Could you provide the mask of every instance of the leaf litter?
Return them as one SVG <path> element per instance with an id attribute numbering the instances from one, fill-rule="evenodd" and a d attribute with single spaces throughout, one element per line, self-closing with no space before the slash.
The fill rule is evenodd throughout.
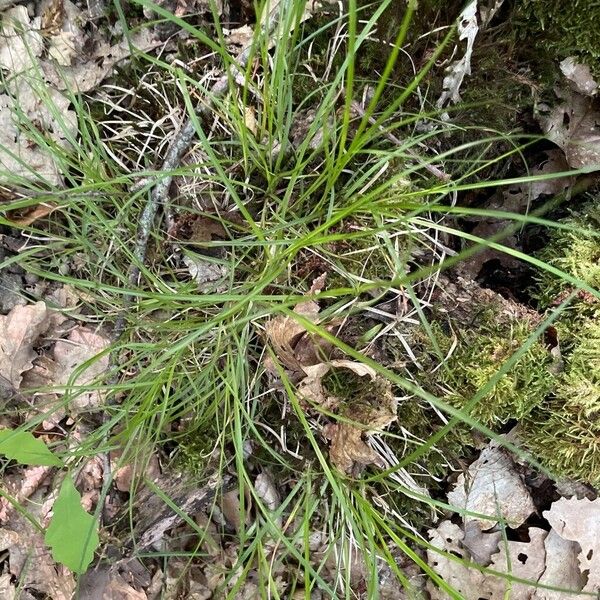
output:
<path id="1" fill-rule="evenodd" d="M 467 598 L 487 600 L 503 600 L 510 589 L 510 597 L 516 600 L 557 600 L 588 597 L 578 592 L 600 592 L 599 566 L 600 538 L 597 525 L 600 521 L 600 501 L 574 497 L 557 499 L 543 515 L 550 529 L 527 524 L 530 517 L 538 512 L 530 491 L 510 454 L 496 442 L 492 442 L 482 450 L 480 456 L 459 479 L 447 496 L 451 506 L 477 514 L 460 513 L 456 522 L 445 519 L 428 532 L 432 548 L 427 551 L 428 562 L 435 572 Z M 427 588 L 433 600 L 446 598 L 445 592 L 429 581 Z M 526 530 L 526 541 L 515 540 L 509 532 Z M 496 574 L 503 573 L 531 583 L 511 582 Z M 482 566 L 491 569 L 489 573 L 481 570 Z M 489 515 L 487 520 L 480 515 Z"/>
<path id="2" fill-rule="evenodd" d="M 392 393 L 390 383 L 377 374 L 376 370 L 364 363 L 340 358 L 333 358 L 335 347 L 331 342 L 308 332 L 306 328 L 291 316 L 278 316 L 265 324 L 265 334 L 277 359 L 285 369 L 290 379 L 296 382 L 296 394 L 304 410 L 309 414 L 318 414 L 320 410 L 338 413 L 338 419 L 323 426 L 321 432 L 324 438 L 330 441 L 329 457 L 332 464 L 344 473 L 357 473 L 366 466 L 373 464 L 383 468 L 386 462 L 363 438 L 377 432 L 381 432 L 397 419 L 397 400 Z M 357 398 L 356 390 L 350 390 L 351 398 L 344 400 L 327 391 L 323 379 L 332 371 L 340 372 L 346 369 L 361 378 L 368 378 L 372 383 L 368 397 Z M 293 312 L 316 324 L 319 324 L 320 306 L 315 300 L 304 300 L 295 306 Z M 307 295 L 319 294 L 325 286 L 326 272 L 313 281 Z M 275 376 L 279 372 L 271 357 L 266 357 L 265 368 Z M 326 331 L 339 333 L 339 323 L 334 321 L 323 325 Z"/>
<path id="3" fill-rule="evenodd" d="M 491 516 L 487 519 L 463 513 L 429 531 L 433 546 L 492 569 L 546 585 L 597 592 L 599 584 L 592 575 L 598 551 L 594 526 L 598 516 L 596 502 L 573 499 L 555 502 L 544 515 L 551 527 L 550 531 L 526 524 L 529 516 L 538 510 L 510 454 L 492 443 L 457 481 L 447 500 L 462 510 Z M 340 471 L 356 475 L 364 465 L 385 466 L 380 456 L 366 443 L 370 434 L 381 431 L 397 420 L 397 402 L 388 383 L 380 378 L 372 367 L 340 357 L 334 345 L 309 331 L 289 316 L 275 318 L 265 325 L 265 335 L 287 375 L 296 385 L 297 396 L 308 416 L 321 420 L 321 433 L 330 440 L 329 459 Z M 129 51 L 126 44 L 100 43 L 92 55 L 80 52 L 85 44 L 82 12 L 66 0 L 50 2 L 41 17 L 31 18 L 21 11 L 13 13 L 20 24 L 11 30 L 16 46 L 0 51 L 0 62 L 9 70 L 41 68 L 54 105 L 71 118 L 59 92 L 69 87 L 82 91 L 96 86 Z M 93 360 L 108 348 L 108 339 L 89 327 L 77 326 L 56 340 L 47 334 L 53 328 L 36 304 L 21 313 L 8 313 L 2 326 L 12 336 L 0 355 L 2 375 L 14 389 L 27 394 L 35 387 L 89 386 L 108 368 L 107 357 Z M 594 166 L 593 137 L 586 137 L 585 107 L 575 95 L 568 116 L 576 122 L 570 131 L 559 128 L 558 117 L 543 122 L 551 139 L 566 152 L 548 151 L 548 158 L 534 174 L 549 174 L 565 170 L 571 165 Z M 152 586 L 161 591 L 161 576 L 167 581 L 167 597 L 177 598 L 181 591 L 181 579 L 187 568 L 183 561 L 172 561 L 164 574 L 159 568 L 152 581 L 144 581 L 145 593 L 117 568 L 101 569 L 100 597 L 150 598 Z M 462 591 L 466 598 L 505 598 L 507 583 L 429 550 L 426 556 L 442 577 Z M 573 184 L 568 178 L 545 180 L 515 189 L 492 201 L 509 210 L 520 210 L 539 197 L 563 192 Z M 25 586 L 60 599 L 71 593 L 74 580 L 66 570 L 51 563 L 45 551 L 34 561 L 47 581 L 25 580 Z M 46 496 L 44 520 L 48 518 L 50 505 L 62 510 L 47 479 L 52 471 L 42 466 L 23 469 L 22 486 L 16 495 L 22 502 L 30 498 L 41 501 Z M 207 573 L 194 573 L 187 585 L 188 597 L 210 597 L 236 560 L 232 545 L 215 560 L 212 580 Z M 67 486 L 68 509 L 85 520 L 94 503 L 104 474 L 98 460 L 92 460 L 82 470 L 90 496 L 81 498 L 74 486 Z M 323 380 L 333 372 L 348 371 L 369 382 L 377 392 L 369 398 L 341 398 L 328 390 Z M 477 26 L 470 17 L 462 25 L 461 37 L 467 40 L 467 53 L 445 85 L 445 101 L 459 99 L 459 90 L 467 71 Z M 254 481 L 255 492 L 270 512 L 278 509 L 282 500 L 271 475 L 264 471 Z M 588 97 L 595 94 L 597 86 L 579 65 L 563 61 L 562 68 L 577 94 Z M 52 113 L 43 113 L 38 105 L 23 105 L 20 109 L 35 117 L 59 145 L 68 143 Z M 293 311 L 338 336 L 341 324 L 333 320 L 320 322 L 320 305 L 311 299 L 298 304 Z M 103 396 L 93 389 L 87 389 L 69 402 L 69 416 L 102 407 Z M 564 598 L 563 593 L 514 583 L 510 587 L 511 598 Z M 208 282 L 210 288 L 228 273 L 204 273 L 207 262 L 185 264 L 201 289 Z M 60 185 L 60 174 L 41 156 L 31 155 L 21 160 Z M 41 544 L 40 539 L 15 530 L 2 530 L 4 538 L 14 544 Z M 115 474 L 118 491 L 125 493 L 132 487 L 131 470 L 127 465 Z M 527 528 L 529 541 L 504 540 L 502 528 Z M 159 524 L 149 544 L 157 544 L 175 521 L 169 519 Z M 258 585 L 248 580 L 237 597 L 257 597 Z M 134 46 L 150 48 L 158 42 L 144 29 L 144 37 L 136 38 Z M 9 550 L 11 575 L 20 577 L 18 552 Z M 7 574 L 0 577 L 0 586 L 10 598 L 14 588 Z M 315 281 L 308 294 L 318 294 L 324 287 L 324 276 Z M 275 378 L 280 374 L 274 362 L 268 358 L 264 365 Z M 35 61 L 27 62 L 19 48 L 33 48 Z M 11 348 L 18 348 L 16 365 L 6 366 Z M 29 216 L 21 225 L 48 214 L 48 207 L 40 207 L 38 215 Z M 7 105 L 12 119 L 5 122 L 7 130 L 14 121 L 15 103 Z M 322 425 L 323 413 L 335 413 L 336 420 Z M 447 597 L 431 585 L 431 598 Z M 356 573 L 365 568 L 359 557 L 355 560 Z M 14 88 L 17 97 L 31 88 Z M 178 15 L 188 10 L 184 4 L 178 4 Z M 23 149 L 17 143 L 16 154 L 24 158 Z M 584 528 L 576 519 L 584 514 Z M 38 33 L 43 29 L 48 34 L 43 39 Z M 477 232 L 485 237 L 485 226 Z M 587 155 L 578 146 L 587 146 Z M 340 565 L 329 565 L 332 572 Z"/>

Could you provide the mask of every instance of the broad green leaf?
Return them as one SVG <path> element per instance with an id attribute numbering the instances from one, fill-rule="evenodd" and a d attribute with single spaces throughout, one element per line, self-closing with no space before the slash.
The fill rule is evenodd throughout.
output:
<path id="1" fill-rule="evenodd" d="M 62 461 L 49 450 L 42 440 L 34 437 L 30 432 L 24 431 L 16 431 L 9 429 L 2 429 L 0 432 L 0 453 L 11 459 L 25 465 L 54 466 L 62 466 Z"/>
<path id="2" fill-rule="evenodd" d="M 54 560 L 61 563 L 77 574 L 81 574 L 86 571 L 93 558 L 95 550 L 99 543 L 97 520 L 82 508 L 80 495 L 74 485 L 71 477 L 67 476 L 63 482 L 58 496 L 53 507 L 53 516 L 45 535 L 45 542 L 51 549 Z"/>

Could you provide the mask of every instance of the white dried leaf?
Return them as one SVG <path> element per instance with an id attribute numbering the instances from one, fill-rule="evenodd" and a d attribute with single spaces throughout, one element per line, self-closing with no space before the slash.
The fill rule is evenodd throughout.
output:
<path id="1" fill-rule="evenodd" d="M 53 350 L 53 357 L 55 364 L 55 379 L 53 383 L 64 386 L 69 385 L 75 389 L 79 386 L 93 384 L 107 370 L 109 363 L 108 353 L 98 357 L 100 353 L 107 349 L 110 344 L 109 339 L 85 327 L 80 326 L 72 331 L 66 340 L 57 341 Z M 69 405 L 69 410 L 73 415 L 96 407 L 101 404 L 103 397 L 102 392 L 95 390 L 91 390 L 75 394 Z M 90 363 L 73 379 L 72 375 L 86 363 Z"/>
<path id="2" fill-rule="evenodd" d="M 461 100 L 459 91 L 465 76 L 471 74 L 471 65 L 470 63 L 475 39 L 479 30 L 477 19 L 477 0 L 473 0 L 464 8 L 458 18 L 458 34 L 459 40 L 466 40 L 466 49 L 464 55 L 460 60 L 453 62 L 447 70 L 447 73 L 443 80 L 443 91 L 436 103 L 437 108 L 443 108 L 448 102 L 457 103 Z"/>
<path id="3" fill-rule="evenodd" d="M 468 473 L 460 475 L 453 489 L 448 495 L 449 503 L 459 508 L 491 517 L 487 519 L 470 515 L 464 515 L 465 522 L 476 521 L 482 529 L 487 529 L 497 524 L 499 520 L 504 519 L 510 527 L 519 527 L 535 510 L 535 506 L 528 490 L 515 470 L 513 461 L 508 452 L 492 441 L 481 453 L 478 459 L 470 465 Z"/>
<path id="4" fill-rule="evenodd" d="M 257 475 L 254 486 L 257 496 L 262 500 L 265 505 L 270 511 L 274 511 L 278 509 L 281 503 L 281 500 L 272 476 L 265 472 L 264 472 Z"/>
<path id="5" fill-rule="evenodd" d="M 571 83 L 576 91 L 585 95 L 591 96 L 597 93 L 598 89 L 598 84 L 594 79 L 590 67 L 584 63 L 579 63 L 575 57 L 566 57 L 560 64 L 560 68 L 563 74 Z"/>
<path id="6" fill-rule="evenodd" d="M 17 592 L 15 585 L 11 582 L 12 578 L 9 573 L 0 576 L 0 597 L 6 600 L 16 600 L 16 596 Z"/>
<path id="7" fill-rule="evenodd" d="M 487 575 L 483 589 L 485 594 L 481 596 L 490 600 L 505 600 L 509 597 L 513 600 L 529 600 L 536 589 L 535 585 L 544 572 L 546 556 L 544 542 L 548 533 L 540 528 L 530 527 L 529 532 L 530 542 L 507 541 L 500 545 L 500 551 L 492 557 L 491 569 L 498 572 L 509 574 L 513 577 L 530 581 L 530 585 L 514 582 L 499 576 Z"/>
<path id="8" fill-rule="evenodd" d="M 570 90 L 557 92 L 561 103 L 553 107 L 541 104 L 536 109 L 538 121 L 547 138 L 558 146 L 564 151 L 568 164 L 573 168 L 591 167 L 600 168 L 600 110 L 592 98 Z"/>
<path id="9" fill-rule="evenodd" d="M 545 540 L 545 569 L 538 583 L 566 590 L 581 591 L 587 579 L 580 571 L 577 558 L 580 548 L 576 542 L 566 540 L 562 538 L 552 528 Z M 583 600 L 586 596 L 561 591 L 539 588 L 531 595 L 531 600 Z"/>
<path id="10" fill-rule="evenodd" d="M 464 598 L 479 598 L 485 581 L 485 575 L 478 570 L 469 568 L 458 559 L 468 560 L 468 555 L 462 544 L 464 537 L 461 527 L 445 519 L 436 528 L 428 531 L 431 546 L 444 552 L 452 554 L 456 559 L 449 558 L 432 549 L 427 549 L 427 557 L 429 566 L 449 585 Z M 427 587 L 431 600 L 447 600 L 448 594 L 428 580 Z"/>
<path id="11" fill-rule="evenodd" d="M 56 61 L 60 66 L 67 66 L 71 64 L 77 53 L 77 47 L 76 40 L 73 34 L 69 32 L 62 31 L 51 37 L 48 50 L 48 55 Z"/>
<path id="12" fill-rule="evenodd" d="M 89 91 L 97 86 L 112 73 L 113 69 L 117 63 L 129 57 L 132 51 L 147 52 L 161 44 L 148 29 L 144 28 L 118 43 L 112 46 L 105 41 L 98 43 L 92 55 L 88 56 L 83 56 L 78 60 L 73 60 L 71 66 L 62 66 L 51 59 L 45 60 L 41 64 L 46 80 L 59 90 L 73 90 L 81 93 Z"/>
<path id="13" fill-rule="evenodd" d="M 223 28 L 223 33 L 226 41 L 229 45 L 242 46 L 246 46 L 250 44 L 253 38 L 254 32 L 254 28 L 249 25 L 245 25 L 232 29 Z"/>
<path id="14" fill-rule="evenodd" d="M 24 72 L 37 64 L 37 58 L 43 53 L 43 39 L 39 31 L 40 27 L 40 18 L 30 21 L 26 5 L 20 5 L 3 12 L 0 40 L 0 67 L 7 70 L 14 75 Z"/>
<path id="15" fill-rule="evenodd" d="M 495 531 L 487 533 L 483 533 L 478 523 L 474 521 L 469 521 L 464 524 L 464 531 L 463 546 L 468 550 L 472 560 L 482 565 L 486 566 L 490 564 L 492 555 L 498 552 L 502 537 L 502 531 Z"/>
<path id="16" fill-rule="evenodd" d="M 586 498 L 580 500 L 574 497 L 570 499 L 563 498 L 552 504 L 551 509 L 542 513 L 552 527 L 563 539 L 572 541 L 577 543 L 581 549 L 578 558 L 580 571 L 588 574 L 588 579 L 583 591 L 596 593 L 600 592 L 600 498 L 592 501 Z"/>

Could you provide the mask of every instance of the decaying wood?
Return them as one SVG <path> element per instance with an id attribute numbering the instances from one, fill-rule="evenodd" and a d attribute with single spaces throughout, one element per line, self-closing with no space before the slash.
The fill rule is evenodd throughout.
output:
<path id="1" fill-rule="evenodd" d="M 181 477 L 164 476 L 154 483 L 165 495 L 169 497 L 174 506 L 178 506 L 178 513 L 173 510 L 156 494 L 148 487 L 141 491 L 136 501 L 139 517 L 136 527 L 138 538 L 134 544 L 137 551 L 153 548 L 158 549 L 162 540 L 168 531 L 184 522 L 183 514 L 192 517 L 206 508 L 220 491 L 227 491 L 233 486 L 233 478 L 228 475 L 221 476 L 215 475 L 203 486 L 197 487 L 190 481 Z"/>

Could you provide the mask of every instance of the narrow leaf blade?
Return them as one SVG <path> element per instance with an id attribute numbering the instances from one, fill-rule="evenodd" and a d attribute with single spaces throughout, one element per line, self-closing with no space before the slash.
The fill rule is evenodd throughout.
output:
<path id="1" fill-rule="evenodd" d="M 67 476 L 64 480 L 53 508 L 53 516 L 45 535 L 45 542 L 51 549 L 54 560 L 63 564 L 75 573 L 80 574 L 84 573 L 93 559 L 95 550 L 99 546 L 98 525 L 97 520 L 82 508 L 80 495 L 74 485 L 71 477 Z"/>
<path id="2" fill-rule="evenodd" d="M 34 437 L 30 432 L 24 431 L 15 431 L 11 429 L 2 429 L 0 432 L 0 453 L 5 455 L 7 458 L 15 460 L 21 464 L 25 465 L 48 466 L 62 466 L 62 461 L 49 450 L 42 440 Z"/>

